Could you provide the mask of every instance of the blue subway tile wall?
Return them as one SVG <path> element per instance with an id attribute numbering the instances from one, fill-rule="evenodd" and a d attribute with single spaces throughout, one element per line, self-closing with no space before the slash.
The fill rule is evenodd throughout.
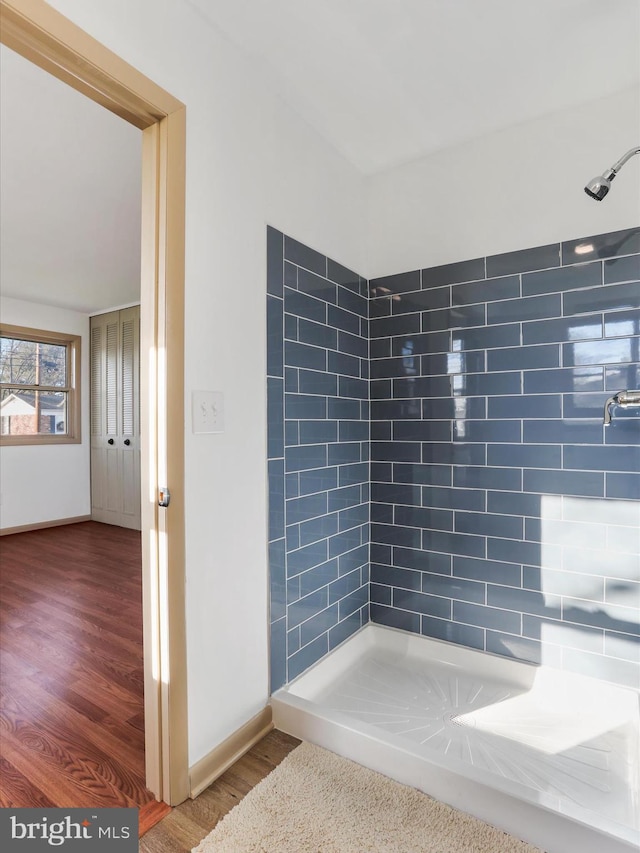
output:
<path id="1" fill-rule="evenodd" d="M 369 345 L 367 284 L 359 275 L 271 227 L 267 228 L 267 370 L 271 691 L 291 680 L 369 621 Z"/>
<path id="2" fill-rule="evenodd" d="M 637 687 L 640 676 L 640 411 L 613 406 L 611 426 L 603 427 L 604 402 L 616 391 L 640 386 L 640 229 L 636 228 L 364 281 L 361 277 L 272 228 L 268 229 L 267 340 L 272 689 L 297 676 L 368 621 L 506 656 L 563 667 Z"/>
<path id="3" fill-rule="evenodd" d="M 640 411 L 614 407 L 611 426 L 603 426 L 603 403 L 617 390 L 638 387 L 640 354 L 640 228 L 386 277 L 370 281 L 372 482 L 371 617 L 375 622 L 507 656 L 564 667 L 636 686 L 640 679 Z"/>

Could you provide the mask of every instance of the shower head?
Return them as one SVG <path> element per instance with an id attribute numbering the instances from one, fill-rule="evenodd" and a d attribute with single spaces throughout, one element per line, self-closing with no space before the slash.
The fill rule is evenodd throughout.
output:
<path id="1" fill-rule="evenodd" d="M 592 198 L 599 201 L 603 200 L 611 188 L 611 182 L 615 176 L 616 172 L 611 171 L 606 174 L 610 177 L 598 176 L 592 179 L 584 188 L 585 193 Z"/>
<path id="2" fill-rule="evenodd" d="M 603 200 L 611 188 L 611 183 L 622 166 L 635 154 L 640 153 L 640 146 L 629 150 L 609 169 L 603 174 L 592 179 L 584 188 L 585 193 L 592 198 L 599 201 Z"/>

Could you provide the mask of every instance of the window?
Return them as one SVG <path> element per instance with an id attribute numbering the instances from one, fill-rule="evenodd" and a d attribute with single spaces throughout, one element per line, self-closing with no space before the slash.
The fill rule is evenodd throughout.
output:
<path id="1" fill-rule="evenodd" d="M 0 325 L 0 445 L 75 443 L 80 442 L 80 338 L 76 336 L 12 326 Z"/>

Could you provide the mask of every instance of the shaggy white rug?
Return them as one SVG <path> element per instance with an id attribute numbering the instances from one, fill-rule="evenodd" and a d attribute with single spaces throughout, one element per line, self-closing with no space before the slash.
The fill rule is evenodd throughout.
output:
<path id="1" fill-rule="evenodd" d="M 248 794 L 192 852 L 199 853 L 536 853 L 538 849 L 472 817 L 436 801 L 422 793 L 311 744 L 303 743 L 289 754 L 284 761 Z"/>

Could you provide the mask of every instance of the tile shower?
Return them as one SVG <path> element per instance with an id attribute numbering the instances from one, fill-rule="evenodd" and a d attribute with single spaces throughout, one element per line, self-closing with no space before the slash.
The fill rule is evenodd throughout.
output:
<path id="1" fill-rule="evenodd" d="M 296 676 L 369 621 L 517 659 L 547 664 L 635 686 L 640 674 L 640 411 L 615 407 L 610 427 L 603 424 L 604 401 L 620 389 L 640 387 L 640 228 L 373 279 L 369 282 L 274 229 L 268 229 L 268 384 L 269 548 L 271 579 L 271 674 L 273 691 Z"/>
<path id="2" fill-rule="evenodd" d="M 367 282 L 356 274 L 270 227 L 267 236 L 268 264 L 267 309 L 267 369 L 271 683 L 272 691 L 296 676 L 360 628 L 369 618 L 369 447 L 368 316 Z"/>

